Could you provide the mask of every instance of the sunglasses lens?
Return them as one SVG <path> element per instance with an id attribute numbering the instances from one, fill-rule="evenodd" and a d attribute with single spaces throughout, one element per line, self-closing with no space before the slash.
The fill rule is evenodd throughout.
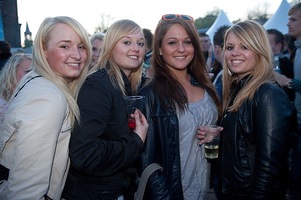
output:
<path id="1" fill-rule="evenodd" d="M 193 21 L 193 18 L 188 15 L 181 15 L 181 18 L 188 21 Z"/>
<path id="2" fill-rule="evenodd" d="M 166 14 L 165 16 L 164 14 L 164 19 L 169 20 L 175 19 L 177 16 L 174 14 Z"/>
<path id="3" fill-rule="evenodd" d="M 162 18 L 164 20 L 172 20 L 177 18 L 178 17 L 189 22 L 193 22 L 193 18 L 191 16 L 187 15 L 170 14 L 165 14 L 167 15 L 163 15 Z"/>

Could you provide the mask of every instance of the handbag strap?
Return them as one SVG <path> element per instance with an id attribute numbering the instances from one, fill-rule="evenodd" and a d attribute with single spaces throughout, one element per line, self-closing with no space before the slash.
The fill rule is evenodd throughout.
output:
<path id="1" fill-rule="evenodd" d="M 21 86 L 12 99 L 14 99 L 18 94 L 24 87 L 27 83 L 36 78 L 41 77 L 41 75 L 37 75 L 37 76 L 32 77 L 29 79 Z"/>
<path id="2" fill-rule="evenodd" d="M 144 195 L 145 188 L 149 177 L 153 172 L 157 170 L 161 170 L 162 171 L 163 169 L 160 165 L 156 163 L 152 163 L 146 167 L 142 173 L 141 178 L 139 183 L 138 188 L 134 195 L 134 200 L 142 200 Z"/>

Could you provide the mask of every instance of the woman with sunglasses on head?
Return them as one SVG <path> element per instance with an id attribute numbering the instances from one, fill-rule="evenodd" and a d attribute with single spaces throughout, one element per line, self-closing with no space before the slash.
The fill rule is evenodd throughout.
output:
<path id="1" fill-rule="evenodd" d="M 134 191 L 131 186 L 135 186 L 136 170 L 137 168 L 136 163 L 144 146 L 148 124 L 143 114 L 137 109 L 132 117 L 135 117 L 135 127 L 132 131 L 129 126 L 124 97 L 127 96 L 135 95 L 140 85 L 142 74 L 142 64 L 145 52 L 145 41 L 142 29 L 138 24 L 133 21 L 124 19 L 117 21 L 110 26 L 106 34 L 102 48 L 102 54 L 98 64 L 91 69 L 91 73 L 85 81 L 79 93 L 78 100 L 78 104 L 81 114 L 81 122 L 75 125 L 70 142 L 70 156 L 71 164 L 65 187 L 63 194 L 63 198 L 69 200 L 132 200 Z"/>
<path id="2" fill-rule="evenodd" d="M 146 114 L 149 125 L 148 133 L 146 141 L 146 147 L 141 157 L 141 170 L 145 169 L 148 165 L 155 162 L 160 164 L 163 168 L 163 171 L 156 171 L 149 179 L 145 193 L 144 199 L 157 199 L 164 200 L 168 199 L 179 200 L 183 199 L 192 200 L 207 199 L 206 193 L 209 188 L 209 175 L 210 171 L 209 164 L 204 155 L 204 145 L 200 145 L 201 136 L 197 136 L 198 128 L 202 125 L 216 124 L 219 117 L 219 100 L 213 85 L 206 71 L 206 65 L 204 57 L 201 50 L 198 34 L 193 23 L 193 18 L 187 15 L 167 14 L 162 17 L 157 26 L 154 36 L 152 62 L 154 73 L 150 81 L 138 92 L 146 97 L 146 106 L 144 112 Z"/>
<path id="3" fill-rule="evenodd" d="M 224 116 L 221 121 L 221 125 L 224 129 L 221 134 L 220 149 L 220 175 L 221 195 L 223 200 L 243 200 L 252 199 L 281 200 L 285 199 L 288 179 L 288 154 L 293 115 L 293 106 L 285 93 L 275 82 L 272 53 L 266 30 L 258 22 L 251 20 L 247 20 L 236 23 L 226 31 L 224 39 L 223 84 L 223 108 Z"/>

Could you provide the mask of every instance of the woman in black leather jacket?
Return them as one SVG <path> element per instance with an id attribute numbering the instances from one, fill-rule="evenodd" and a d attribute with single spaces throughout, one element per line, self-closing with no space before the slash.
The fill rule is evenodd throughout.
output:
<path id="1" fill-rule="evenodd" d="M 272 63 L 272 53 L 267 36 L 266 32 L 260 24 L 251 20 L 239 22 L 231 27 L 225 34 L 223 86 L 223 103 L 224 117 L 222 118 L 221 125 L 224 129 L 221 134 L 220 153 L 220 168 L 221 176 L 220 187 L 222 194 L 222 199 L 232 200 L 263 199 L 277 200 L 285 198 L 287 177 L 287 163 L 290 134 L 290 125 L 293 113 L 293 108 L 287 96 L 281 88 L 275 83 Z"/>
<path id="2" fill-rule="evenodd" d="M 206 192 L 208 191 L 210 166 L 204 155 L 204 149 L 197 137 L 198 126 L 212 124 L 217 122 L 219 114 L 219 101 L 213 85 L 206 71 L 206 66 L 199 42 L 198 35 L 194 26 L 192 17 L 185 15 L 168 14 L 163 16 L 158 25 L 155 32 L 152 60 L 152 66 L 154 70 L 154 74 L 148 85 L 143 88 L 140 93 L 146 97 L 146 109 L 144 110 L 149 124 L 148 134 L 145 145 L 145 150 L 142 156 L 142 169 L 153 162 L 157 162 L 163 167 L 163 171 L 157 171 L 151 176 L 146 189 L 146 193 L 143 199 L 169 200 L 167 199 L 178 200 L 185 199 L 192 200 L 207 199 Z"/>

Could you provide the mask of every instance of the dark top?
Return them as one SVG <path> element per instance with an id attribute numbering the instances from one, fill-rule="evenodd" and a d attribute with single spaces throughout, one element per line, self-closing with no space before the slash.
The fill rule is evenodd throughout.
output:
<path id="1" fill-rule="evenodd" d="M 167 105 L 167 109 L 164 109 L 154 89 L 153 82 L 151 82 L 138 92 L 145 97 L 146 105 L 143 111 L 145 114 L 149 124 L 147 138 L 145 144 L 145 150 L 141 156 L 141 165 L 140 174 L 150 163 L 158 163 L 163 167 L 163 171 L 158 170 L 153 173 L 150 177 L 145 191 L 144 200 L 184 200 L 183 194 L 181 174 L 181 161 L 179 147 L 179 125 L 176 108 L 166 94 L 165 100 Z M 190 84 L 201 87 L 203 86 L 195 80 L 192 75 Z"/>
<path id="2" fill-rule="evenodd" d="M 123 95 L 120 89 L 116 89 L 112 84 L 106 70 L 101 69 L 96 72 L 88 76 L 79 92 L 78 101 L 81 117 L 81 123 L 76 125 L 72 133 L 70 143 L 70 151 L 71 167 L 70 172 L 75 179 L 66 181 L 66 185 L 74 185 L 75 190 L 81 190 L 81 188 L 76 186 L 77 182 L 92 184 L 96 192 L 105 191 L 126 191 L 130 183 L 130 177 L 136 174 L 134 164 L 143 148 L 143 143 L 139 136 L 130 130 L 127 123 L 127 117 Z M 122 72 L 128 93 L 131 94 L 130 89 L 130 84 L 126 76 Z M 93 190 L 91 186 L 89 189 Z"/>
<path id="3" fill-rule="evenodd" d="M 287 97 L 278 85 L 269 83 L 264 83 L 255 93 L 253 99 L 244 101 L 237 112 L 226 112 L 222 121 L 221 125 L 224 129 L 221 134 L 220 149 L 220 154 L 219 158 L 221 163 L 221 188 L 223 193 L 239 197 L 245 197 L 245 199 L 272 199 L 270 200 L 280 199 L 285 196 L 287 179 L 287 161 L 290 139 L 291 124 L 293 116 L 293 107 Z M 232 100 L 237 94 L 247 83 L 248 79 L 244 78 L 231 88 Z"/>
<path id="4" fill-rule="evenodd" d="M 279 66 L 282 74 L 289 78 L 294 78 L 294 73 L 293 64 L 290 59 L 284 56 L 283 57 L 279 57 Z M 295 92 L 292 90 L 288 88 L 285 87 L 283 88 L 285 92 L 288 96 L 291 101 L 294 101 L 295 96 Z"/>

